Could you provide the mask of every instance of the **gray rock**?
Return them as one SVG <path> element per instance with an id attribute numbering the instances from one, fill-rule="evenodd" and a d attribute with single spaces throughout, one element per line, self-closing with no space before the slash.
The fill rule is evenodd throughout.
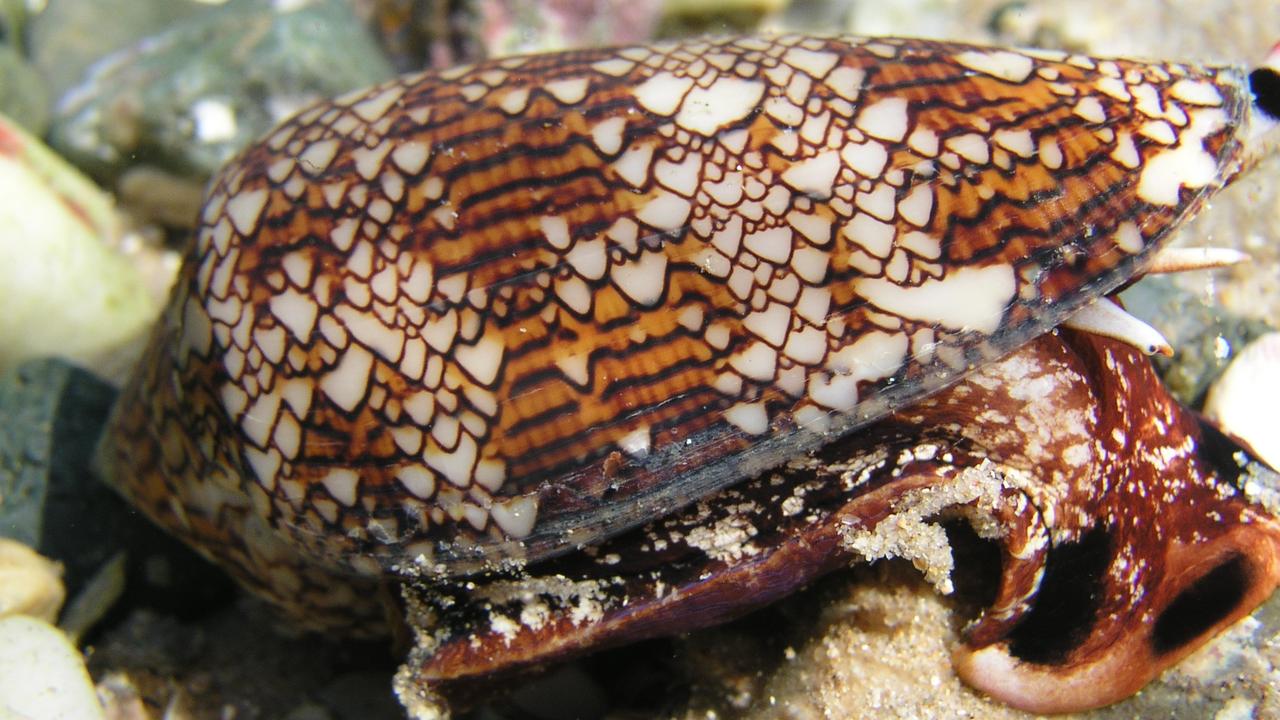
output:
<path id="1" fill-rule="evenodd" d="M 50 136 L 51 144 L 96 176 L 112 182 L 130 167 L 148 165 L 201 182 L 244 145 L 309 102 L 388 78 L 393 72 L 368 33 L 343 0 L 300 0 L 271 3 L 258 0 L 232 0 L 221 6 L 209 8 L 98 62 L 85 80 L 66 94 L 58 104 Z"/>
<path id="2" fill-rule="evenodd" d="M 49 117 L 49 96 L 40 73 L 28 61 L 24 55 L 23 39 L 27 23 L 27 13 L 24 0 L 0 0 L 0 114 L 6 115 L 34 134 L 42 134 L 47 125 Z"/>
<path id="3" fill-rule="evenodd" d="M 115 393 L 110 387 L 87 372 L 60 360 L 39 360 L 26 363 L 0 380 L 0 416 L 5 418 L 6 432 L 0 434 L 0 534 L 23 542 L 54 558 L 70 560 L 69 575 L 91 571 L 110 556 L 109 548 L 101 547 L 99 531 L 105 512 L 90 512 L 91 507 L 103 510 L 103 500 L 115 501 L 107 489 L 92 479 L 88 462 Z M 59 532 L 61 528 L 75 527 L 76 533 Z M 87 538 L 88 544 L 81 546 L 75 537 Z"/>
<path id="4" fill-rule="evenodd" d="M 10 45 L 21 50 L 22 41 L 26 26 L 28 15 L 25 0 L 0 0 L 0 42 Z"/>
<path id="5" fill-rule="evenodd" d="M 92 460 L 98 438 L 115 397 L 115 390 L 87 372 L 58 359 L 29 361 L 0 379 L 0 410 L 4 431 L 0 433 L 0 535 L 20 540 L 64 565 L 68 597 L 77 597 L 103 573 L 103 568 L 122 552 L 127 554 L 127 603 L 165 609 L 185 617 L 224 605 L 232 597 L 228 579 L 178 542 L 157 530 L 93 475 Z M 90 620 L 79 622 L 79 630 L 102 614 L 100 607 L 84 610 Z M 109 584 L 98 605 L 115 599 Z"/>
<path id="6" fill-rule="evenodd" d="M 68 90 L 81 82 L 92 65 L 111 52 L 133 45 L 143 38 L 161 31 L 175 22 L 201 12 L 206 12 L 209 5 L 193 0 L 50 0 L 43 10 L 30 18 L 26 34 L 32 60 L 43 76 L 53 97 L 58 99 Z M 4 0 L 21 4 L 24 0 Z"/>
<path id="7" fill-rule="evenodd" d="M 0 113 L 9 117 L 33 134 L 40 135 L 46 129 L 49 119 L 49 97 L 42 79 L 36 69 L 28 63 L 16 46 L 0 43 Z"/>
<path id="8" fill-rule="evenodd" d="M 63 384 L 70 369 L 53 363 L 34 363 L 24 365 L 0 381 L 0 415 L 4 416 L 8 432 L 0 433 L 0 534 L 32 546 L 38 542 L 43 526 L 43 507 L 48 490 L 49 448 L 58 394 L 57 388 Z"/>

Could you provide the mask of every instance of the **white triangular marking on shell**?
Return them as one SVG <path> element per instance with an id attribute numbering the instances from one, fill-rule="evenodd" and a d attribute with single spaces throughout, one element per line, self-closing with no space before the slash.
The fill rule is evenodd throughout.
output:
<path id="1" fill-rule="evenodd" d="M 1211 106 L 1216 107 L 1223 105 L 1223 98 L 1216 86 L 1207 81 L 1200 81 L 1183 78 L 1174 83 L 1169 90 L 1170 96 L 1192 105 Z"/>
<path id="2" fill-rule="evenodd" d="M 241 418 L 241 426 L 245 436 L 255 445 L 264 449 L 267 445 L 277 420 L 281 398 L 279 394 L 274 392 L 268 392 L 258 396 Z"/>
<path id="3" fill-rule="evenodd" d="M 269 492 L 275 489 L 279 471 L 282 461 L 281 453 L 273 448 L 265 452 L 252 447 L 245 447 L 243 453 L 260 485 Z"/>
<path id="4" fill-rule="evenodd" d="M 494 501 L 489 512 L 495 524 L 509 537 L 518 540 L 526 537 L 531 533 L 536 521 L 538 506 L 537 496 L 529 495 L 498 500 Z"/>
<path id="5" fill-rule="evenodd" d="M 674 231 L 683 227 L 692 208 L 689 201 L 679 196 L 669 192 L 661 192 L 651 199 L 635 213 L 636 219 L 656 229 L 663 231 Z"/>
<path id="6" fill-rule="evenodd" d="M 642 307 L 651 307 L 657 304 L 662 298 L 666 280 L 667 256 L 661 252 L 642 252 L 637 259 L 627 261 L 611 269 L 610 277 L 620 292 Z"/>
<path id="7" fill-rule="evenodd" d="M 961 52 L 954 56 L 955 61 L 966 68 L 1012 82 L 1022 83 L 1029 77 L 1034 67 L 1034 62 L 1027 56 L 1009 51 L 997 50 L 973 51 Z"/>
<path id="8" fill-rule="evenodd" d="M 458 345 L 454 352 L 454 356 L 460 366 L 480 384 L 486 386 L 491 386 L 495 381 L 505 353 L 505 345 L 497 333 L 487 333 L 479 338 L 474 345 Z"/>
<path id="9" fill-rule="evenodd" d="M 1100 101 L 1095 97 L 1087 96 L 1078 101 L 1073 109 L 1073 113 L 1091 123 L 1100 124 L 1106 121 L 1106 117 L 1105 110 Z"/>
<path id="10" fill-rule="evenodd" d="M 313 298 L 288 287 L 283 293 L 273 295 L 269 301 L 269 306 L 272 313 L 299 341 L 305 342 L 309 340 L 318 312 L 318 308 Z"/>
<path id="11" fill-rule="evenodd" d="M 653 144 L 649 143 L 631 146 L 611 166 L 618 175 L 634 187 L 642 187 L 648 178 L 649 169 L 654 150 Z"/>
<path id="12" fill-rule="evenodd" d="M 456 309 L 450 309 L 442 315 L 433 316 L 428 319 L 421 330 L 421 336 L 437 353 L 446 353 L 451 347 L 456 337 L 458 326 L 458 313 Z"/>
<path id="13" fill-rule="evenodd" d="M 880 221 L 865 213 L 858 213 L 853 219 L 842 228 L 842 234 L 850 240 L 863 248 L 876 257 L 881 258 L 887 258 L 892 250 L 896 229 L 894 225 Z"/>
<path id="14" fill-rule="evenodd" d="M 372 181 L 381 174 L 383 161 L 392 149 L 392 143 L 385 140 L 372 148 L 360 147 L 353 149 L 350 154 L 354 161 L 357 173 L 367 181 Z"/>
<path id="15" fill-rule="evenodd" d="M 855 198 L 855 205 L 861 210 L 885 222 L 892 221 L 895 216 L 895 188 L 886 183 L 875 184 L 871 191 L 859 192 Z"/>
<path id="16" fill-rule="evenodd" d="M 888 158 L 887 151 L 882 143 L 874 141 L 868 141 L 861 143 L 846 143 L 841 149 L 840 154 L 846 165 L 865 178 L 878 179 L 883 171 Z"/>
<path id="17" fill-rule="evenodd" d="M 435 447 L 429 447 L 424 454 L 424 459 L 431 468 L 442 475 L 453 485 L 464 488 L 470 485 L 476 461 L 477 451 L 476 441 L 469 435 L 463 433 L 459 438 L 456 446 L 452 452 L 445 451 Z"/>
<path id="18" fill-rule="evenodd" d="M 828 74 L 840 58 L 834 52 L 806 50 L 798 47 L 792 47 L 785 52 L 781 59 L 785 63 L 808 74 L 815 79 L 822 79 Z"/>
<path id="19" fill-rule="evenodd" d="M 935 260 L 940 256 L 941 248 L 941 243 L 939 239 L 926 233 L 918 231 L 910 231 L 900 235 L 898 239 L 898 245 L 904 249 L 926 259 Z"/>
<path id="20" fill-rule="evenodd" d="M 643 108 L 656 115 L 669 116 L 676 112 L 689 89 L 693 86 L 693 79 L 685 77 L 678 77 L 668 72 L 663 72 L 655 75 L 636 87 L 633 91 L 637 101 Z"/>
<path id="21" fill-rule="evenodd" d="M 978 133 L 967 133 L 949 138 L 945 141 L 945 147 L 951 150 L 970 162 L 977 164 L 986 164 L 990 158 L 990 150 L 989 145 L 985 137 Z"/>
<path id="22" fill-rule="evenodd" d="M 822 215 L 804 213 L 794 209 L 786 217 L 787 222 L 809 242 L 818 246 L 824 246 L 831 240 L 832 221 Z"/>
<path id="23" fill-rule="evenodd" d="M 523 112 L 527 107 L 530 91 L 528 87 L 519 87 L 507 91 L 502 95 L 498 103 L 501 110 L 509 115 L 517 115 Z"/>
<path id="24" fill-rule="evenodd" d="M 824 80 L 824 84 L 840 97 L 850 102 L 856 101 L 865 78 L 865 71 L 860 68 L 841 66 L 831 71 Z"/>
<path id="25" fill-rule="evenodd" d="M 825 356 L 827 348 L 827 334 L 821 329 L 807 325 L 797 330 L 793 331 L 789 334 L 783 350 L 784 355 L 800 363 L 808 365 L 817 365 Z"/>
<path id="26" fill-rule="evenodd" d="M 763 401 L 753 403 L 737 403 L 724 411 L 725 420 L 750 435 L 762 435 L 769 429 L 768 414 Z"/>
<path id="27" fill-rule="evenodd" d="M 588 386 L 590 379 L 589 356 L 584 352 L 574 352 L 557 357 L 554 362 L 563 375 L 575 384 L 582 387 Z"/>
<path id="28" fill-rule="evenodd" d="M 873 138 L 897 142 L 906 137 L 909 126 L 906 99 L 901 97 L 887 97 L 863 108 L 855 121 L 855 126 Z"/>
<path id="29" fill-rule="evenodd" d="M 756 340 L 750 343 L 747 347 L 731 356 L 729 360 L 729 365 L 742 375 L 750 379 L 762 382 L 771 381 L 775 375 L 777 360 L 777 351 L 764 342 Z"/>
<path id="30" fill-rule="evenodd" d="M 598 237 L 590 240 L 580 240 L 572 244 L 565 256 L 566 260 L 580 276 L 589 280 L 597 280 L 604 276 L 608 266 L 607 248 L 604 238 Z"/>
<path id="31" fill-rule="evenodd" d="M 396 84 L 383 90 L 352 106 L 352 110 L 359 116 L 367 122 L 376 122 L 403 96 L 405 89 L 402 85 Z"/>
<path id="32" fill-rule="evenodd" d="M 429 499 L 435 493 L 435 476 L 428 468 L 417 464 L 404 466 L 396 470 L 395 477 L 412 495 L 422 499 Z"/>
<path id="33" fill-rule="evenodd" d="M 793 253 L 791 259 L 791 267 L 798 276 L 805 281 L 812 284 L 821 283 L 826 277 L 830 259 L 829 252 L 813 247 L 799 247 Z"/>
<path id="34" fill-rule="evenodd" d="M 785 264 L 791 256 L 793 232 L 789 226 L 778 226 L 747 234 L 743 239 L 743 246 L 749 251 L 761 258 L 775 264 Z"/>
<path id="35" fill-rule="evenodd" d="M 592 127 L 591 134 L 593 141 L 599 150 L 607 155 L 612 155 L 618 152 L 621 148 L 623 140 L 623 133 L 627 118 L 619 116 L 606 119 Z"/>
<path id="36" fill-rule="evenodd" d="M 633 457 L 644 457 L 649 453 L 651 446 L 650 428 L 647 426 L 643 426 L 625 435 L 618 440 L 618 446 L 627 454 Z"/>
<path id="37" fill-rule="evenodd" d="M 306 173 L 316 176 L 324 172 L 332 161 L 339 147 L 339 139 L 331 138 L 314 142 L 308 145 L 299 156 L 298 160 Z"/>
<path id="38" fill-rule="evenodd" d="M 556 294 L 565 304 L 568 308 L 580 315 L 587 315 L 591 312 L 593 294 L 591 289 L 582 278 L 576 275 L 571 275 L 565 278 L 557 278 L 553 287 Z"/>
<path id="39" fill-rule="evenodd" d="M 615 77 L 620 77 L 631 71 L 635 66 L 634 62 L 621 58 L 612 58 L 593 63 L 591 67 L 598 72 Z"/>
<path id="40" fill-rule="evenodd" d="M 339 407 L 348 412 L 353 411 L 365 396 L 374 357 L 361 346 L 351 345 L 341 351 L 339 364 L 320 379 L 320 389 Z"/>
<path id="41" fill-rule="evenodd" d="M 720 77 L 707 88 L 695 87 L 690 91 L 681 104 L 675 120 L 678 126 L 705 136 L 712 136 L 718 131 L 746 117 L 756 108 L 766 89 L 762 82 L 731 77 Z"/>
<path id="42" fill-rule="evenodd" d="M 921 184 L 913 188 L 898 204 L 898 213 L 908 222 L 918 227 L 923 227 L 927 225 L 931 216 L 934 198 L 933 186 L 926 184 Z"/>
<path id="43" fill-rule="evenodd" d="M 1028 158 L 1035 154 L 1035 145 L 1030 131 L 1024 129 L 1016 130 L 1002 129 L 996 131 L 992 137 L 995 144 L 1023 158 Z"/>
<path id="44" fill-rule="evenodd" d="M 781 176 L 782 181 L 797 191 L 815 198 L 825 199 L 830 197 L 834 190 L 835 179 L 840 167 L 840 157 L 835 150 L 820 153 L 811 158 L 792 164 Z"/>
<path id="45" fill-rule="evenodd" d="M 547 83 L 542 87 L 561 103 L 568 105 L 576 104 L 585 98 L 589 85 L 589 79 L 585 77 L 555 80 Z"/>
<path id="46" fill-rule="evenodd" d="M 407 141 L 397 146 L 391 153 L 392 160 L 405 174 L 414 175 L 422 170 L 430 156 L 430 148 L 427 144 L 416 141 Z"/>
<path id="47" fill-rule="evenodd" d="M 783 304 L 774 302 L 768 305 L 764 310 L 750 313 L 743 319 L 743 327 L 756 336 L 775 347 L 780 347 L 785 343 L 790 325 L 792 316 L 790 309 Z"/>
<path id="48" fill-rule="evenodd" d="M 654 163 L 654 177 L 658 184 L 686 197 L 692 197 L 697 189 L 702 168 L 702 155 L 698 153 L 688 153 L 682 162 L 677 163 L 667 160 L 660 160 Z"/>
<path id="49" fill-rule="evenodd" d="M 564 250 L 570 247 L 572 241 L 566 221 L 563 216 L 543 216 L 539 218 L 539 225 L 540 229 L 550 245 L 558 250 Z"/>
<path id="50" fill-rule="evenodd" d="M 265 187 L 257 190 L 247 191 L 242 191 L 234 195 L 226 202 L 225 211 L 239 233 L 245 236 L 250 235 L 256 230 L 259 217 L 267 201 L 269 194 Z"/>
<path id="51" fill-rule="evenodd" d="M 376 314 L 369 312 L 362 312 L 343 302 L 334 309 L 334 314 L 360 343 L 371 349 L 393 366 L 399 362 L 406 337 L 404 331 L 384 324 Z"/>
<path id="52" fill-rule="evenodd" d="M 970 330 L 988 334 L 994 333 L 999 327 L 1009 303 L 1013 299 L 1016 288 L 1013 268 L 1005 263 L 986 266 L 953 268 L 941 279 L 928 279 L 918 286 L 906 287 L 882 278 L 859 278 L 852 281 L 855 292 L 880 309 L 906 318 L 939 324 L 954 330 Z"/>
<path id="53" fill-rule="evenodd" d="M 1139 199 L 1153 204 L 1172 206 L 1178 204 L 1180 188 L 1199 189 L 1217 180 L 1219 176 L 1216 159 L 1204 146 L 1204 139 L 1222 128 L 1226 122 L 1225 112 L 1217 109 L 1202 109 L 1191 112 L 1190 126 L 1182 132 L 1179 144 L 1174 147 L 1162 149 L 1149 158 L 1142 168 L 1136 192 Z"/>

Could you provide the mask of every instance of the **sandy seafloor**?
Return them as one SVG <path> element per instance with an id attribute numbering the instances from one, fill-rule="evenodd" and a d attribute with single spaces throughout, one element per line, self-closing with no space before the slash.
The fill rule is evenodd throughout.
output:
<path id="1" fill-rule="evenodd" d="M 677 645 L 694 677 L 689 706 L 672 714 L 684 718 L 756 717 L 767 718 L 1017 718 L 1029 716 L 984 699 L 961 684 L 950 669 L 949 652 L 958 640 L 961 622 L 948 602 L 902 567 L 892 566 L 858 572 L 826 582 L 769 616 L 784 621 L 771 638 L 761 640 L 750 620 L 692 635 Z M 1150 0 L 999 1 L 883 0 L 876 2 L 797 3 L 767 27 L 921 36 L 1003 44 L 1059 46 L 1096 55 L 1117 54 L 1200 61 L 1250 63 L 1262 58 L 1280 36 L 1280 3 L 1273 0 L 1218 0 L 1202 2 L 1154 2 Z M 1085 718 L 1280 718 L 1280 598 L 1272 602 L 1173 670 L 1134 699 L 1107 709 L 1079 715 Z M 1280 162 L 1272 160 L 1229 189 L 1179 234 L 1178 244 L 1213 244 L 1247 250 L 1256 261 L 1228 271 L 1184 277 L 1178 281 L 1206 302 L 1280 327 Z M 813 26 L 805 18 L 849 15 L 845 27 Z M 815 13 L 803 6 L 823 6 Z"/>

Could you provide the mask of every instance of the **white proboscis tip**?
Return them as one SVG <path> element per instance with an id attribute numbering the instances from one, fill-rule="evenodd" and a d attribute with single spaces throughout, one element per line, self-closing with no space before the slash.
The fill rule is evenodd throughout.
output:
<path id="1" fill-rule="evenodd" d="M 1147 354 L 1173 355 L 1172 347 L 1159 331 L 1125 311 L 1112 301 L 1106 298 L 1100 298 L 1078 310 L 1064 321 L 1061 325 L 1077 330 L 1114 339 L 1130 345 Z"/>

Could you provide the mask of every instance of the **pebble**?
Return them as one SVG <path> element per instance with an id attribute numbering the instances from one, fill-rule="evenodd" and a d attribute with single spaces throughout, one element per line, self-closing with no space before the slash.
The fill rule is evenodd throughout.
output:
<path id="1" fill-rule="evenodd" d="M 11 616 L 0 620 L 0 709 L 0 715 L 6 718 L 38 718 L 42 720 L 101 720 L 104 716 L 82 655 L 57 628 L 41 620 L 25 616 Z"/>
<path id="2" fill-rule="evenodd" d="M 23 543 L 7 538 L 0 538 L 0 617 L 23 615 L 34 617 L 51 623 L 55 622 L 65 597 L 61 566 L 37 553 Z"/>
<path id="3" fill-rule="evenodd" d="M 292 0 L 286 1 L 231 0 L 207 4 L 95 61 L 59 98 L 50 131 L 50 144 L 128 201 L 125 190 L 136 193 L 139 176 L 119 186 L 130 171 L 146 167 L 151 174 L 141 176 L 142 186 L 155 188 L 156 173 L 165 173 L 184 185 L 168 208 L 153 207 L 160 197 L 131 209 L 153 220 L 188 227 L 194 219 L 187 196 L 247 143 L 310 102 L 392 77 L 392 68 L 346 0 Z M 103 18 L 104 25 L 115 26 L 111 18 Z"/>
<path id="4" fill-rule="evenodd" d="M 1245 440 L 1262 459 L 1274 468 L 1280 468 L 1280 435 L 1275 428 L 1275 408 L 1280 405 L 1280 332 L 1272 332 L 1251 342 L 1234 359 L 1223 374 L 1211 387 L 1206 398 L 1204 412 L 1224 429 Z"/>
<path id="5" fill-rule="evenodd" d="M 0 141 L 7 150 L 0 154 L 0 308 L 0 373 L 31 357 L 56 355 L 92 365 L 117 353 L 120 347 L 148 330 L 160 307 L 148 294 L 136 269 L 108 244 L 119 230 L 110 198 L 39 141 L 0 114 Z"/>

